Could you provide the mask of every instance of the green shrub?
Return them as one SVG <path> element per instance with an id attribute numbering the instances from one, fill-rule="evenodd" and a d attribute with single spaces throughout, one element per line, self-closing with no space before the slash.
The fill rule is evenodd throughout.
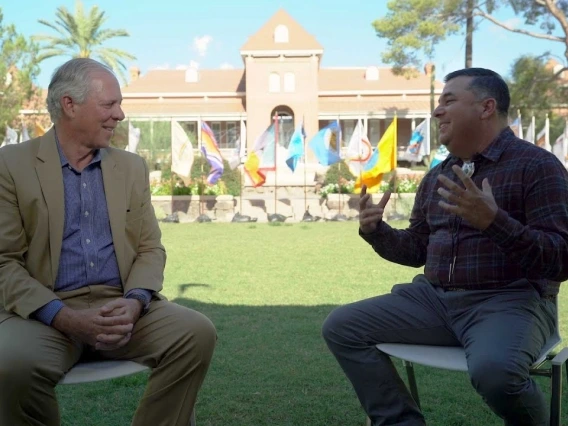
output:
<path id="1" fill-rule="evenodd" d="M 350 172 L 349 168 L 344 160 L 341 161 L 330 166 L 326 172 L 324 181 L 323 185 L 334 184 L 342 183 L 356 180 L 355 176 Z"/>

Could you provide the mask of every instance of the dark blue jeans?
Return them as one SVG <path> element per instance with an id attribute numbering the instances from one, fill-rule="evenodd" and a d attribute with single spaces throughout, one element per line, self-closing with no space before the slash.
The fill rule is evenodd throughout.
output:
<path id="1" fill-rule="evenodd" d="M 525 280 L 514 282 L 503 288 L 490 290 L 448 291 L 433 286 L 423 275 L 418 275 L 411 284 L 394 285 L 391 293 L 342 306 L 330 313 L 323 326 L 323 336 L 330 350 L 351 382 L 364 409 L 374 425 L 424 425 L 425 421 L 388 356 L 374 348 L 377 343 L 403 343 L 450 346 L 463 346 L 466 352 L 469 374 L 474 387 L 491 409 L 509 425 L 522 426 L 548 426 L 549 417 L 544 396 L 529 374 L 529 368 L 554 330 L 556 313 L 554 302 L 541 298 L 538 292 Z"/>

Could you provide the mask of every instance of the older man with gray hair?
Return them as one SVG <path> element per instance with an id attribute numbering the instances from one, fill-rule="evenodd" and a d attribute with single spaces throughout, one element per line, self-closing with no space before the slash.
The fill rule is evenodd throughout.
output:
<path id="1" fill-rule="evenodd" d="M 134 425 L 188 425 L 197 395 L 208 370 L 216 342 L 216 331 L 210 320 L 202 314 L 167 301 L 161 294 L 166 254 L 161 242 L 161 233 L 151 203 L 148 168 L 144 160 L 137 155 L 110 147 L 110 141 L 117 124 L 125 118 L 121 106 L 122 97 L 117 79 L 109 68 L 91 59 L 80 58 L 68 61 L 55 71 L 48 89 L 47 105 L 54 127 L 41 137 L 0 150 L 0 425 L 59 425 L 60 417 L 54 388 L 66 372 L 85 355 L 111 359 L 136 361 L 152 368 L 147 388 L 133 420 Z"/>

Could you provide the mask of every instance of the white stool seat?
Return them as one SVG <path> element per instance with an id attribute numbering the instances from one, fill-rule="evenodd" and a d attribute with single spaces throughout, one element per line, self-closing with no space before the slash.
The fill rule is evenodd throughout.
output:
<path id="1" fill-rule="evenodd" d="M 75 365 L 62 379 L 58 384 L 75 384 L 99 381 L 108 380 L 133 374 L 148 370 L 149 368 L 143 365 L 130 361 L 97 361 L 95 362 L 81 362 Z"/>
<path id="2" fill-rule="evenodd" d="M 467 365 L 465 351 L 462 347 L 454 347 L 425 345 L 403 344 L 394 344 L 384 343 L 376 345 L 377 349 L 382 352 L 391 356 L 420 365 L 449 370 L 460 371 L 467 372 Z M 548 354 L 562 342 L 558 332 L 555 332 L 546 343 L 538 358 L 532 367 L 535 368 L 545 361 Z"/>

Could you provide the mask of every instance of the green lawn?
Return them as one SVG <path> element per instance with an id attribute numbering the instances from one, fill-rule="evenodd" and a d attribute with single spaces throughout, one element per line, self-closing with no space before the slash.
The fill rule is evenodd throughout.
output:
<path id="1" fill-rule="evenodd" d="M 196 408 L 198 426 L 254 426 L 261 425 L 318 426 L 355 426 L 364 424 L 364 415 L 350 386 L 321 338 L 321 325 L 329 312 L 338 305 L 387 292 L 394 283 L 405 282 L 421 270 L 394 265 L 380 259 L 357 234 L 357 222 L 335 222 L 305 224 L 163 224 L 163 240 L 168 252 L 164 294 L 171 300 L 202 312 L 211 318 L 218 330 L 218 347 Z M 128 425 L 145 386 L 147 375 L 141 374 L 113 381 L 58 387 L 64 425 L 83 426 L 119 426 Z M 417 376 L 423 409 L 429 425 L 444 426 L 503 425 L 484 405 L 471 387 L 466 374 L 417 367 Z M 564 310 L 561 316 L 562 331 L 568 326 L 568 319 Z M 548 379 L 537 378 L 543 389 L 548 387 Z M 567 409 L 562 422 L 568 424 Z M 568 297 L 565 291 L 560 303 Z"/>

